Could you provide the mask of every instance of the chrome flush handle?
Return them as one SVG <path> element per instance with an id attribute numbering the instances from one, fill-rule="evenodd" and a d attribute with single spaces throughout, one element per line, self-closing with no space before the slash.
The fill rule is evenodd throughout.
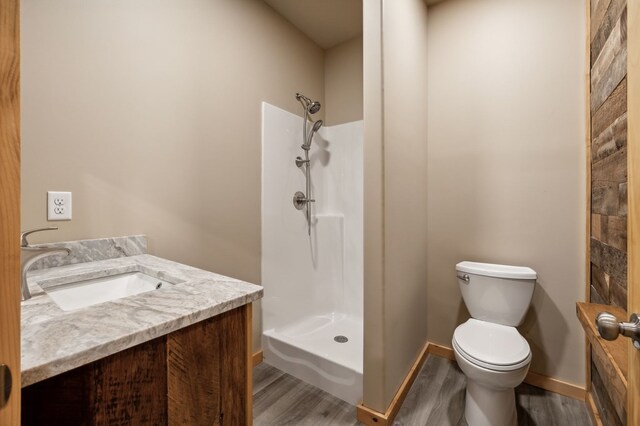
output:
<path id="1" fill-rule="evenodd" d="M 457 278 L 466 282 L 469 282 L 470 280 L 470 278 L 468 274 L 457 274 Z"/>
<path id="2" fill-rule="evenodd" d="M 617 318 L 612 314 L 608 312 L 602 312 L 597 315 L 595 322 L 596 327 L 601 337 L 606 340 L 615 340 L 620 335 L 631 338 L 636 349 L 640 350 L 640 319 L 636 313 L 632 314 L 630 318 L 630 322 L 618 322 Z"/>

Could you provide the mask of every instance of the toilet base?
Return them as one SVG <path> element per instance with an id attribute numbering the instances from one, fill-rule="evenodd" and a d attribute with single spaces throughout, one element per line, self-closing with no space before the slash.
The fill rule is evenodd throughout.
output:
<path id="1" fill-rule="evenodd" d="M 494 389 L 483 386 L 468 379 L 466 390 L 465 418 L 469 426 L 517 426 L 517 418 L 515 398 L 515 393 L 513 388 L 507 389 Z"/>

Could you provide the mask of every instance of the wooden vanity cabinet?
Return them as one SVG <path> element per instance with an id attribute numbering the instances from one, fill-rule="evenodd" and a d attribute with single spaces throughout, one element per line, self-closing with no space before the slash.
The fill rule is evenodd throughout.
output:
<path id="1" fill-rule="evenodd" d="M 247 425 L 252 423 L 251 402 L 251 304 L 222 314 L 59 375 L 31 385 L 22 390 L 22 425 Z"/>

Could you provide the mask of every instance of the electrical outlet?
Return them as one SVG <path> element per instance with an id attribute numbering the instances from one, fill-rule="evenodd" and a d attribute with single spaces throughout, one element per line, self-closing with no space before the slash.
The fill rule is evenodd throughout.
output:
<path id="1" fill-rule="evenodd" d="M 53 221 L 72 220 L 72 192 L 65 192 L 49 191 L 47 195 L 48 216 L 46 220 Z"/>

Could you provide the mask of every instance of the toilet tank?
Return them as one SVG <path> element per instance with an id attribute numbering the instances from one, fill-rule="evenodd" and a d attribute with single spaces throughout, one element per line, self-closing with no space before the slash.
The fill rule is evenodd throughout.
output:
<path id="1" fill-rule="evenodd" d="M 526 267 L 470 262 L 466 261 L 456 264 L 457 280 L 465 303 L 472 317 L 476 319 L 509 326 L 517 326 L 521 324 L 532 300 L 537 275 L 535 271 L 530 268 Z"/>

